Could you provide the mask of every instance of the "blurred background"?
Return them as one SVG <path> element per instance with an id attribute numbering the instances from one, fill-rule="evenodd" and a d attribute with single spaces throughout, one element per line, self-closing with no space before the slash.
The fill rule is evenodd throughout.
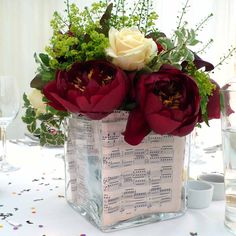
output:
<path id="1" fill-rule="evenodd" d="M 43 52 L 46 45 L 48 45 L 51 34 L 50 24 L 50 20 L 54 11 L 64 12 L 65 6 L 64 0 L 0 0 L 0 75 L 12 75 L 17 78 L 19 90 L 21 95 L 25 92 L 30 93 L 31 89 L 29 85 L 36 72 L 37 66 L 34 60 L 33 54 Z M 236 0 L 190 0 L 189 3 L 191 5 L 185 18 L 193 28 L 210 13 L 215 14 L 200 33 L 199 37 L 204 43 L 212 38 L 214 42 L 201 57 L 215 64 L 219 62 L 221 57 L 227 54 L 229 48 L 236 45 Z M 186 0 L 156 0 L 154 7 L 159 15 L 159 19 L 157 23 L 157 28 L 170 36 L 177 25 L 177 17 Z M 217 81 L 222 86 L 236 74 L 236 56 L 234 55 L 219 69 L 215 70 L 211 77 Z M 9 126 L 8 133 L 8 138 L 18 138 L 22 137 L 26 131 L 25 124 L 21 121 L 21 117 L 25 110 L 21 109 L 15 121 Z M 81 8 L 92 3 L 92 0 L 71 0 L 69 1 L 78 4 Z M 220 125 L 219 121 L 212 121 L 213 131 L 216 132 L 215 126 L 220 133 Z M 208 132 L 209 134 L 209 129 L 202 129 L 201 133 Z M 11 91 L 8 92 L 10 97 Z"/>

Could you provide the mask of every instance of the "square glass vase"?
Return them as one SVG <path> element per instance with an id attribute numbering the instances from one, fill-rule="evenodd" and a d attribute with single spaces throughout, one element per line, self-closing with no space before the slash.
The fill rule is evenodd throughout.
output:
<path id="1" fill-rule="evenodd" d="M 188 160 L 190 144 L 190 140 L 189 136 L 183 137 L 177 137 L 150 133 L 139 145 L 135 146 L 130 145 L 125 142 L 122 133 L 125 129 L 129 113 L 125 111 L 116 111 L 101 120 L 92 120 L 82 116 L 71 117 L 66 120 L 66 126 L 67 140 L 65 144 L 66 194 L 66 198 L 69 204 L 78 212 L 101 230 L 105 232 L 132 227 L 149 223 L 166 220 L 180 216 L 184 214 L 186 210 L 186 181 L 188 174 Z"/>

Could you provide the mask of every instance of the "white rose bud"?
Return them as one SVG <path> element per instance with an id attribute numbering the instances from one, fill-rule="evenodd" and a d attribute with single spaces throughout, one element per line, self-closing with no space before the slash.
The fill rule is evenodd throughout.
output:
<path id="1" fill-rule="evenodd" d="M 44 113 L 46 112 L 46 103 L 45 103 L 42 101 L 43 95 L 40 90 L 36 89 L 33 89 L 31 93 L 28 96 L 28 98 L 30 102 L 34 109 L 35 108 L 37 110 L 37 114 Z"/>
<path id="2" fill-rule="evenodd" d="M 157 46 L 153 39 L 147 38 L 142 34 L 139 30 L 131 28 L 124 28 L 119 31 L 113 28 L 111 28 L 109 32 L 109 39 L 110 47 L 106 51 L 107 55 L 111 57 L 114 64 L 125 70 L 131 71 L 135 70 L 139 70 L 145 66 L 153 57 L 153 56 L 157 54 Z"/>

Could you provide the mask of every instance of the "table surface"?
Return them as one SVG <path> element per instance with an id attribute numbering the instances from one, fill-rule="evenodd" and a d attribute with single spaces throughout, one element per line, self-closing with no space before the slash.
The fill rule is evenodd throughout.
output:
<path id="1" fill-rule="evenodd" d="M 105 235 L 120 236 L 153 236 L 157 235 L 178 236 L 188 236 L 195 232 L 199 236 L 227 236 L 233 235 L 227 231 L 224 226 L 224 201 L 218 201 L 212 202 L 209 208 L 198 210 L 189 209 L 184 216 L 170 220 L 151 224 L 139 227 L 108 233 L 102 233 L 88 222 L 68 205 L 64 196 L 64 161 L 55 154 L 63 153 L 62 149 L 41 148 L 38 146 L 19 145 L 8 143 L 8 147 L 9 161 L 21 168 L 17 171 L 9 173 L 0 173 L 0 235 L 5 236 L 78 236 L 84 234 L 87 236 L 101 236 Z M 199 169 L 204 170 L 204 165 Z M 4 220 L 4 215 L 9 216 Z"/>

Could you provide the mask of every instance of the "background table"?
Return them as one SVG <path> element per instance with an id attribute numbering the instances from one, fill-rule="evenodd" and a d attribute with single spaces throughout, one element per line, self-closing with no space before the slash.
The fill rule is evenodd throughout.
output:
<path id="1" fill-rule="evenodd" d="M 79 236 L 84 233 L 87 236 L 102 236 L 106 235 L 119 236 L 160 236 L 164 235 L 169 236 L 189 236 L 191 232 L 195 233 L 199 236 L 228 236 L 233 235 L 224 228 L 224 201 L 212 202 L 210 208 L 199 210 L 188 210 L 184 216 L 169 221 L 159 222 L 143 226 L 110 233 L 103 233 L 89 223 L 68 205 L 64 196 L 64 163 L 62 158 L 55 157 L 56 154 L 62 153 L 63 149 L 57 149 L 41 148 L 38 146 L 28 146 L 23 144 L 19 145 L 8 143 L 9 160 L 20 167 L 19 171 L 8 173 L 0 173 L 0 235 L 6 236 Z M 8 217 L 4 220 L 4 215 L 13 214 Z M 18 224 L 22 225 L 18 227 L 13 226 Z"/>

